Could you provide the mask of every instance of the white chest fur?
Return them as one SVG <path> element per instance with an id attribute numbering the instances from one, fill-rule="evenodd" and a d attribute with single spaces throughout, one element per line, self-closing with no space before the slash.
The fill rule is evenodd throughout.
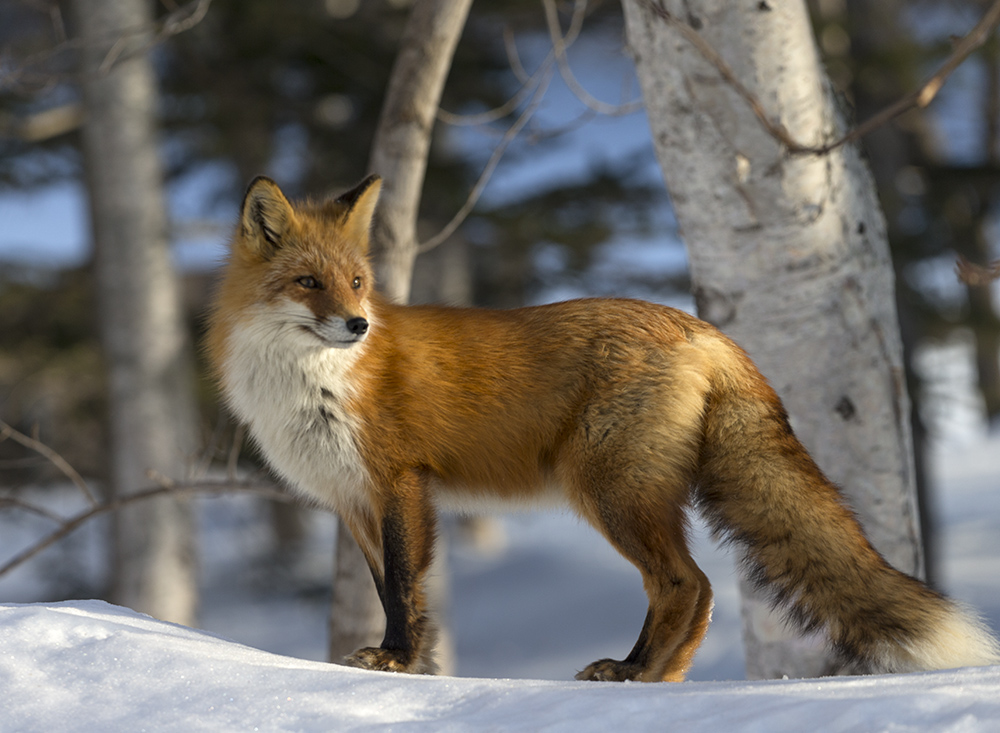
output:
<path id="1" fill-rule="evenodd" d="M 343 510 L 360 500 L 367 477 L 356 443 L 357 423 L 344 407 L 351 394 L 350 369 L 360 354 L 361 343 L 348 349 L 326 348 L 294 323 L 303 321 L 291 303 L 279 308 L 259 308 L 231 333 L 225 370 L 228 401 L 238 417 L 248 423 L 252 435 L 270 464 L 297 489 L 337 510 Z"/>

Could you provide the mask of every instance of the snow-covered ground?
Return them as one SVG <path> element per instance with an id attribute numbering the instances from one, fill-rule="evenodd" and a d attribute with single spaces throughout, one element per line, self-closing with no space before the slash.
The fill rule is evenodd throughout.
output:
<path id="1" fill-rule="evenodd" d="M 666 684 L 655 685 L 426 677 L 367 672 L 271 654 L 220 639 L 207 633 L 167 624 L 97 601 L 0 607 L 0 693 L 3 699 L 0 728 L 5 731 L 300 731 L 397 730 L 415 731 L 488 730 L 605 731 L 609 730 L 756 731 L 996 731 L 1000 725 L 1000 667 L 926 674 L 791 681 Z"/>
<path id="2" fill-rule="evenodd" d="M 573 730 L 644 729 L 771 731 L 1000 731 L 1000 667 L 924 674 L 794 681 L 698 681 L 677 685 L 605 684 L 570 682 L 573 672 L 595 658 L 627 652 L 641 623 L 644 602 L 637 575 L 584 526 L 559 515 L 525 515 L 506 520 L 506 548 L 486 557 L 458 546 L 450 555 L 453 629 L 460 677 L 416 677 L 367 672 L 286 656 L 292 654 L 322 658 L 326 603 L 321 592 L 311 599 L 273 585 L 271 595 L 254 596 L 233 570 L 235 561 L 246 562 L 257 539 L 242 523 L 232 504 L 216 503 L 214 511 L 226 511 L 235 522 L 228 528 L 218 521 L 207 547 L 215 557 L 206 567 L 205 625 L 224 636 L 284 654 L 263 651 L 207 633 L 167 624 L 97 601 L 0 605 L 0 731 L 196 731 L 201 730 L 320 731 L 364 729 L 431 730 Z M 935 453 L 944 584 L 947 591 L 978 608 L 996 630 L 1000 621 L 1000 437 L 941 446 Z M 698 557 L 712 577 L 718 599 L 713 626 L 697 660 L 693 676 L 696 680 L 734 680 L 742 676 L 735 591 L 729 560 L 701 536 L 696 543 Z M 0 581 L 0 602 L 23 595 L 30 585 L 23 576 Z M 325 556 L 329 538 L 323 536 L 319 554 Z"/>

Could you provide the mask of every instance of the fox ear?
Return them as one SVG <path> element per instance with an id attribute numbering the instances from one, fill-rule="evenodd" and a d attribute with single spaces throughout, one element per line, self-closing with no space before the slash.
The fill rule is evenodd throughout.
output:
<path id="1" fill-rule="evenodd" d="M 370 175 L 355 187 L 337 198 L 334 202 L 345 208 L 344 218 L 342 222 L 342 230 L 345 238 L 349 241 L 357 244 L 367 251 L 373 218 L 382 185 L 380 177 L 376 175 Z"/>
<path id="2" fill-rule="evenodd" d="M 271 257 L 278 248 L 294 217 L 292 206 L 274 181 L 264 176 L 258 176 L 250 184 L 245 195 L 241 210 L 241 227 L 245 243 L 255 253 L 265 258 Z"/>

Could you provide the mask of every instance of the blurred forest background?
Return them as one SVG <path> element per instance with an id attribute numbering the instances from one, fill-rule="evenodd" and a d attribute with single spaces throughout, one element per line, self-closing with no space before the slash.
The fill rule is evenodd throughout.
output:
<path id="1" fill-rule="evenodd" d="M 624 41 L 620 4 L 592 1 L 569 60 L 580 83 L 617 112 L 611 116 L 586 104 L 558 78 L 539 103 L 526 80 L 552 48 L 539 0 L 476 0 L 458 47 L 434 132 L 418 229 L 420 241 L 433 239 L 461 208 L 499 145 L 506 151 L 477 204 L 450 238 L 418 258 L 412 300 L 508 307 L 583 295 L 631 295 L 692 309 L 684 252 L 656 163 L 643 110 L 628 104 L 640 95 Z M 269 174 L 291 195 L 324 195 L 349 187 L 365 174 L 377 119 L 410 4 L 405 0 L 215 0 L 182 6 L 165 0 L 155 4 L 159 33 L 151 50 L 156 88 L 157 144 L 165 181 L 169 239 L 183 288 L 184 317 L 194 345 L 199 342 L 208 295 L 245 187 L 255 174 Z M 96 487 L 109 482 L 108 381 L 100 344 L 97 290 L 86 212 L 87 181 L 81 128 L 85 116 L 75 26 L 69 4 L 44 0 L 4 0 L 0 5 L 0 418 L 12 428 L 51 447 Z M 877 182 L 893 251 L 918 458 L 928 437 L 958 430 L 983 430 L 1000 419 L 1000 328 L 996 286 L 969 286 L 954 275 L 957 255 L 984 266 L 998 257 L 997 207 L 1000 199 L 1000 41 L 996 36 L 964 63 L 930 108 L 910 112 L 861 141 Z M 971 0 L 811 0 L 810 7 L 823 60 L 847 115 L 860 121 L 912 90 L 952 51 L 952 39 L 978 20 L 988 3 Z M 195 349 L 198 440 L 189 461 L 193 471 L 224 470 L 243 438 L 221 409 Z M 0 442 L 0 488 L 14 498 L 66 480 L 52 462 L 10 437 Z M 307 526 L 296 510 L 275 507 L 270 514 L 276 561 L 292 562 Z M 47 598 L 107 597 L 112 579 L 105 575 L 61 573 L 42 594 Z M 527 113 L 531 115 L 516 139 L 504 134 Z M 191 17 L 190 27 L 173 33 L 169 22 Z M 243 468 L 254 471 L 254 453 L 239 453 Z M 970 390 L 942 389 L 959 377 Z"/>

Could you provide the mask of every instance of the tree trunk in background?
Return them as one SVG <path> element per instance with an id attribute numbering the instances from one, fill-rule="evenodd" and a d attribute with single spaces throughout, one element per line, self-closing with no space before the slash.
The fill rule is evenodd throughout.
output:
<path id="1" fill-rule="evenodd" d="M 654 14 L 646 0 L 624 0 L 627 35 L 635 59 L 658 156 L 686 243 L 699 315 L 723 329 L 746 348 L 785 402 L 796 433 L 831 479 L 844 488 L 875 546 L 900 570 L 919 575 L 922 571 L 917 512 L 914 498 L 909 415 L 885 226 L 869 172 L 853 147 L 822 156 L 790 155 L 763 129 L 748 106 L 671 24 Z M 768 112 L 802 143 L 817 144 L 837 135 L 841 127 L 815 47 L 808 15 L 802 0 L 736 3 L 713 0 L 666 0 L 662 5 L 716 49 Z M 818 642 L 787 629 L 762 597 L 744 584 L 744 632 L 749 677 L 812 676 L 834 671 L 833 659 Z"/>
<path id="2" fill-rule="evenodd" d="M 379 250 L 377 269 L 382 291 L 395 302 L 406 303 L 409 297 L 413 266 L 417 253 L 416 223 L 432 131 L 446 77 L 471 4 L 471 0 L 418 0 L 411 11 L 393 69 L 372 148 L 369 169 L 383 176 L 383 186 L 375 226 L 375 242 Z M 329 651 L 331 660 L 338 660 L 361 646 L 377 645 L 384 630 L 384 614 L 361 551 L 340 521 L 331 615 Z M 445 575 L 440 568 L 445 556 L 440 551 L 429 577 L 442 583 Z M 436 594 L 434 588 L 429 588 L 431 604 Z M 446 672 L 447 663 L 443 660 L 438 663 Z"/>
<path id="3" fill-rule="evenodd" d="M 83 52 L 83 91 L 87 117 L 82 134 L 95 249 L 95 271 L 102 341 L 107 369 L 112 453 L 111 490 L 118 496 L 151 486 L 150 470 L 172 479 L 182 479 L 194 448 L 194 410 L 188 344 L 182 317 L 180 292 L 168 245 L 163 186 L 154 123 L 157 106 L 156 82 L 145 49 L 151 35 L 135 29 L 151 29 L 151 4 L 142 0 L 74 0 L 74 11 L 85 46 Z M 187 501 L 165 498 L 136 505 L 115 514 L 115 557 L 113 601 L 162 619 L 189 625 L 194 623 L 198 603 L 192 512 Z M 107 69 L 101 69 L 113 47 L 118 57 Z"/>
<path id="4" fill-rule="evenodd" d="M 1000 425 L 1000 322 L 993 288 L 988 285 L 970 286 L 967 292 L 976 350 L 975 361 L 979 388 L 982 394 L 987 419 L 990 426 Z M 985 101 L 981 111 L 984 131 L 983 147 L 987 152 L 987 164 L 995 171 L 1000 165 L 1000 67 L 1000 42 L 995 35 L 985 49 Z M 986 266 L 994 259 L 989 231 L 996 218 L 995 196 L 990 195 L 994 186 L 989 186 L 989 190 L 982 193 L 983 204 L 970 245 L 974 248 L 974 262 Z"/>
<path id="5" fill-rule="evenodd" d="M 441 96 L 456 46 L 463 30 L 472 0 L 419 0 L 415 4 L 402 38 L 400 50 L 394 65 L 371 151 L 369 170 L 382 176 L 384 180 L 376 222 L 376 241 L 379 247 L 378 270 L 382 292 L 397 303 L 406 303 L 409 299 L 413 266 L 417 253 L 416 224 L 433 127 Z"/>
<path id="6" fill-rule="evenodd" d="M 829 8 L 830 15 L 843 14 L 850 33 L 850 45 L 841 52 L 863 66 L 851 87 L 856 118 L 861 121 L 869 118 L 919 84 L 924 71 L 915 64 L 884 63 L 885 59 L 897 59 L 906 55 L 906 44 L 912 42 L 905 30 L 904 14 L 908 5 L 907 0 L 848 0 L 842 6 Z M 933 136 L 925 125 L 926 117 L 912 115 L 905 126 L 898 124 L 887 125 L 874 131 L 863 140 L 863 148 L 879 193 L 879 200 L 887 220 L 889 241 L 902 238 L 898 228 L 899 214 L 908 201 L 897 185 L 900 172 L 906 167 L 927 159 L 927 150 Z M 914 463 L 914 479 L 920 508 L 921 535 L 927 580 L 933 584 L 937 581 L 933 505 L 927 467 L 927 428 L 920 413 L 920 378 L 913 360 L 922 328 L 912 306 L 907 305 L 906 286 L 903 282 L 897 296 L 906 380 L 913 403 L 910 416 Z"/>

